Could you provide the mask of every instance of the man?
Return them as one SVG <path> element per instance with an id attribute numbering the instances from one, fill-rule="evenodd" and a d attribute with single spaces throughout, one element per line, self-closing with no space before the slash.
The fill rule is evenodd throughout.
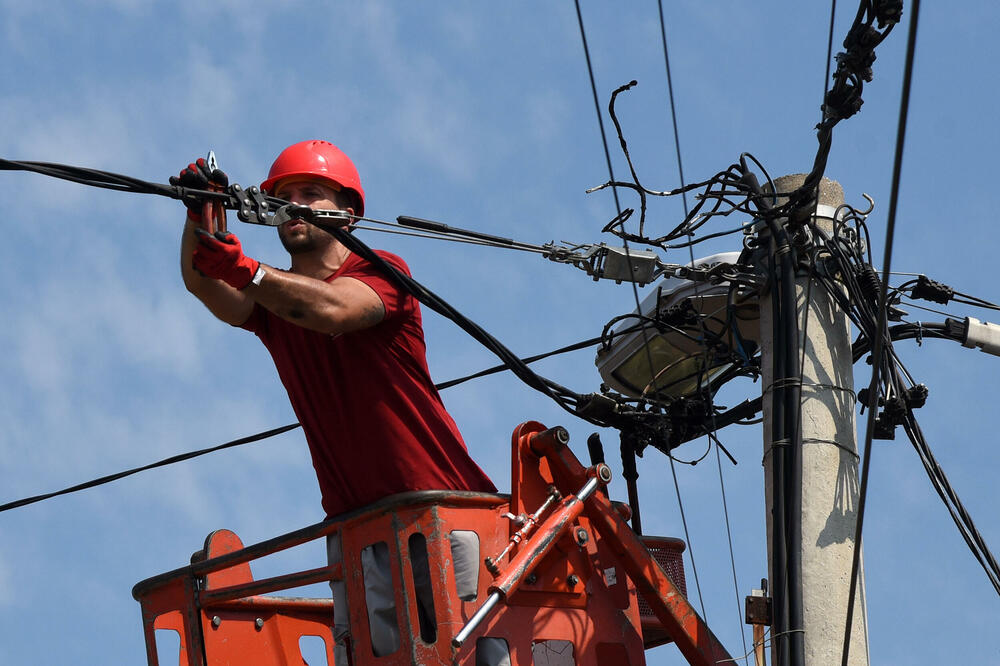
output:
<path id="1" fill-rule="evenodd" d="M 279 238 L 292 259 L 289 270 L 279 270 L 246 256 L 234 234 L 209 234 L 200 228 L 200 207 L 190 205 L 181 244 L 181 270 L 185 285 L 217 318 L 255 333 L 270 352 L 308 442 L 327 517 L 339 515 L 397 492 L 440 489 L 494 492 L 496 488 L 469 455 L 455 423 L 445 409 L 428 373 L 418 301 L 375 267 L 348 250 L 331 235 L 304 220 L 291 220 L 278 227 Z M 358 173 L 348 156 L 326 141 L 307 141 L 291 145 L 277 157 L 261 187 L 273 196 L 318 210 L 339 210 L 351 215 L 363 216 L 365 200 Z M 201 159 L 170 182 L 200 189 L 228 184 L 224 173 L 210 171 Z M 396 255 L 377 251 L 386 262 L 408 274 L 406 264 Z M 330 544 L 331 561 L 340 561 L 339 542 Z"/>

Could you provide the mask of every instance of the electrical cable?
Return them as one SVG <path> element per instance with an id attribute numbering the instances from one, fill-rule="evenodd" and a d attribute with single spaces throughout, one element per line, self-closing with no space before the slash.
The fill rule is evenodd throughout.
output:
<path id="1" fill-rule="evenodd" d="M 823 102 L 823 117 L 817 128 L 818 149 L 811 169 L 799 187 L 788 193 L 773 193 L 770 197 L 780 196 L 787 200 L 773 211 L 774 217 L 783 217 L 792 211 L 799 210 L 814 194 L 824 173 L 832 144 L 832 130 L 842 120 L 854 115 L 861 108 L 863 83 L 871 80 L 875 49 L 889 34 L 901 16 L 902 2 L 876 2 L 861 0 L 855 19 L 844 42 L 846 52 L 837 55 L 837 69 L 833 75 L 833 85 L 826 92 Z M 637 191 L 642 202 L 639 220 L 639 234 L 631 234 L 622 229 L 605 228 L 619 237 L 646 244 L 659 246 L 694 230 L 712 216 L 727 215 L 737 211 L 752 214 L 747 201 L 760 204 L 761 193 L 753 191 L 743 179 L 750 174 L 734 165 L 705 182 L 669 191 L 654 191 L 642 186 L 634 177 L 634 170 L 629 159 L 634 182 L 611 181 L 588 191 L 594 191 L 606 187 L 625 187 Z M 655 238 L 644 237 L 645 209 L 645 195 L 671 196 L 704 186 L 698 202 L 681 224 L 668 234 Z M 716 199 L 715 205 L 706 213 L 699 212 L 709 199 Z M 730 195 L 739 196 L 740 202 L 728 200 Z M 619 127 L 619 138 L 624 148 L 624 140 Z M 832 52 L 832 38 L 827 49 Z M 827 57 L 827 68 L 832 64 Z M 729 208 L 723 209 L 724 202 Z M 873 26 L 877 21 L 878 29 Z"/>
<path id="2" fill-rule="evenodd" d="M 429 239 L 504 249 L 516 250 L 540 254 L 545 254 L 547 250 L 541 247 L 536 247 L 525 244 L 510 245 L 470 238 L 461 238 L 446 234 L 436 234 L 416 231 L 355 224 L 351 224 L 352 228 L 369 231 Z M 394 223 L 368 218 L 356 218 L 362 220 L 373 221 L 388 227 L 398 227 L 402 226 Z"/>
<path id="3" fill-rule="evenodd" d="M 716 446 L 717 471 L 719 475 L 721 494 L 728 544 L 730 552 L 731 567 L 735 592 L 737 597 L 735 597 L 738 617 L 741 621 L 744 619 L 740 604 L 738 579 L 734 553 L 734 547 L 731 526 L 728 509 L 728 504 L 725 489 L 725 485 L 721 463 L 721 459 L 720 446 Z M 748 652 L 745 637 L 745 632 L 742 621 L 740 634 L 743 642 L 744 652 Z"/>
<path id="4" fill-rule="evenodd" d="M 902 424 L 915 448 L 920 454 L 929 478 L 948 509 L 963 538 L 996 587 L 991 567 L 992 556 L 964 508 L 954 508 L 961 505 L 937 464 L 927 461 L 932 457 L 919 432 L 911 413 L 907 407 Z M 870 293 L 859 293 L 859 285 L 853 278 L 853 273 L 857 268 L 842 268 L 842 275 L 856 307 L 853 317 L 863 332 L 854 345 L 854 359 L 858 360 L 873 347 L 868 338 L 877 330 L 873 312 L 866 305 L 871 299 Z M 965 339 L 960 327 L 946 324 L 917 322 L 899 324 L 889 327 L 887 341 L 893 341 L 915 337 L 919 342 L 925 338 L 946 338 L 962 343 Z M 886 341 L 885 354 L 889 360 L 879 362 L 889 380 L 883 383 L 886 396 L 901 396 L 905 394 L 901 379 L 897 373 L 903 372 L 912 385 L 912 379 L 900 363 L 891 345 Z M 841 249 L 827 243 L 826 247 L 839 256 Z M 841 304 L 846 308 L 852 307 L 850 302 Z M 860 262 L 865 260 L 859 255 L 855 259 Z M 876 292 L 879 286 L 876 282 Z"/>
<path id="5" fill-rule="evenodd" d="M 776 663 L 786 665 L 791 662 L 790 647 L 786 639 L 789 634 L 788 589 L 790 585 L 788 578 L 788 512 L 785 488 L 787 460 L 787 439 L 784 433 L 784 421 L 785 401 L 780 399 L 777 391 L 772 394 L 771 431 L 769 444 L 771 451 L 772 523 L 772 543 L 771 554 L 773 613 L 774 640 L 778 638 L 776 650 Z M 785 357 L 781 352 L 782 330 L 778 315 L 773 315 L 772 320 L 772 340 L 776 351 L 772 356 L 772 377 L 781 378 L 788 376 L 785 371 Z M 769 265 L 768 274 L 775 277 L 779 274 L 778 264 L 776 228 L 773 224 L 772 234 L 769 239 L 770 249 L 768 253 Z M 777 289 L 778 279 L 772 279 L 773 289 Z"/>
<path id="6" fill-rule="evenodd" d="M 545 353 L 521 359 L 523 363 L 530 363 L 556 355 L 589 347 L 604 342 L 603 335 L 576 343 Z M 463 377 L 450 380 L 436 384 L 435 388 L 440 391 L 463 383 L 470 380 L 501 372 L 510 369 L 506 364 L 495 366 Z M 621 333 L 630 332 L 635 330 L 639 327 L 633 327 Z"/>
<path id="7" fill-rule="evenodd" d="M 184 188 L 153 183 L 128 176 L 93 169 L 43 162 L 7 160 L 0 158 L 0 170 L 16 170 L 32 172 L 47 176 L 91 186 L 125 192 L 160 195 L 178 199 L 183 197 Z M 199 194 L 204 194 L 210 198 L 227 198 L 228 194 L 198 190 Z"/>
<path id="8" fill-rule="evenodd" d="M 831 0 L 831 9 L 829 25 L 828 42 L 826 57 L 826 69 L 824 77 L 823 92 L 823 99 L 825 99 L 829 91 L 830 71 L 832 56 L 832 49 L 834 36 L 836 9 L 836 0 Z M 823 119 L 821 111 L 821 123 Z"/>
<path id="9" fill-rule="evenodd" d="M 574 0 L 575 6 L 588 72 L 594 102 L 608 170 L 612 181 L 615 180 L 609 149 L 607 143 L 603 120 L 587 41 L 580 7 L 579 0 Z M 618 196 L 617 189 L 612 187 L 616 208 L 620 216 L 622 211 Z"/>
<path id="10" fill-rule="evenodd" d="M 91 488 L 124 478 L 140 472 L 184 461 L 210 453 L 272 437 L 297 428 L 300 424 L 296 423 L 280 427 L 211 447 L 169 457 L 159 461 L 139 467 L 104 476 L 60 490 L 17 500 L 0 505 L 0 512 L 22 507 L 31 504 L 63 495 Z"/>
<path id="11" fill-rule="evenodd" d="M 681 185 L 682 203 L 686 220 L 691 216 L 686 196 L 681 147 L 672 79 L 662 0 L 658 0 L 658 11 L 668 93 L 676 159 L 678 168 L 678 181 Z M 707 435 L 710 447 L 715 434 L 714 413 L 712 394 L 704 375 L 708 371 L 709 363 L 707 342 L 709 338 L 703 317 L 698 316 L 698 321 L 702 336 L 702 362 L 699 367 L 698 388 L 702 391 L 712 421 Z M 729 539 L 729 550 L 736 596 L 738 618 L 742 620 L 739 610 L 739 593 L 731 532 L 725 496 L 725 487 L 719 450 L 716 446 L 717 462 L 726 528 Z M 692 543 L 688 535 L 690 556 L 704 619 L 707 624 L 708 619 L 700 587 Z M 679 504 L 683 508 L 680 491 L 674 467 L 674 457 L 671 453 L 670 462 Z M 691 241 L 687 244 L 691 266 L 695 266 L 695 258 L 693 252 L 693 238 L 694 234 L 693 229 L 688 235 Z M 740 622 L 740 635 L 745 652 L 747 646 L 742 622 Z M 698 296 L 700 285 L 695 288 L 694 298 Z M 632 168 L 634 182 L 639 183 Z M 643 198 L 643 213 L 645 202 Z M 630 169 L 632 164 L 629 158 Z"/>
<path id="12" fill-rule="evenodd" d="M 635 464 L 636 452 L 631 443 L 634 438 L 620 429 L 621 452 L 623 467 L 623 476 L 626 482 L 630 505 L 632 510 L 631 527 L 636 534 L 642 535 L 641 520 L 641 513 L 638 500 L 637 473 Z M 615 181 L 605 129 L 598 99 L 597 91 L 579 0 L 575 0 L 575 4 L 581 38 L 583 45 L 591 87 L 597 113 L 600 135 L 606 158 L 610 181 Z M 651 354 L 649 350 L 649 339 L 647 331 L 644 326 L 641 330 L 644 342 L 644 348 L 649 366 L 650 375 L 654 377 L 654 371 Z M 623 215 L 616 188 L 612 186 L 616 210 L 616 220 L 623 220 L 628 217 Z M 638 288 L 635 282 L 631 282 L 636 311 L 641 316 L 641 306 L 638 294 Z M 614 101 L 616 96 L 623 88 L 619 88 L 612 95 L 609 110 L 618 130 L 621 140 L 621 130 L 614 116 Z M 623 239 L 626 259 L 630 273 L 633 268 L 627 239 Z"/>
<path id="13" fill-rule="evenodd" d="M 682 161 L 682 153 L 680 144 L 677 118 L 669 57 L 662 0 L 658 0 L 658 5 L 661 39 L 663 50 L 668 91 L 671 113 L 675 150 L 678 167 L 678 179 L 682 189 L 682 201 L 686 218 L 689 213 L 686 195 L 686 191 L 683 191 L 685 180 Z"/>
<path id="14" fill-rule="evenodd" d="M 24 498 L 0 505 L 0 512 L 14 509 L 59 496 L 106 484 L 132 475 L 136 473 L 185 461 L 211 453 L 229 448 L 270 438 L 300 427 L 300 423 L 293 423 L 211 447 L 172 456 L 163 460 L 80 483 L 61 490 Z M 560 354 L 578 350 L 600 343 L 602 338 L 596 337 L 566 346 L 544 353 L 521 359 L 523 363 L 530 363 Z M 509 369 L 506 365 L 497 366 L 463 377 L 436 384 L 435 389 L 440 391 L 473 379 Z"/>
<path id="15" fill-rule="evenodd" d="M 915 449 L 933 486 L 941 498 L 964 540 L 985 572 L 992 586 L 1000 595 L 1000 567 L 982 536 L 976 528 L 970 516 L 928 447 L 921 431 L 911 413 L 902 425 Z"/>
<path id="16" fill-rule="evenodd" d="M 873 351 L 872 379 L 868 388 L 874 401 L 878 388 L 883 329 L 886 325 L 886 301 L 891 263 L 902 161 L 919 15 L 920 0 L 913 0 L 913 12 L 910 21 L 894 159 L 884 254 L 881 290 L 879 297 L 879 312 Z M 846 622 L 842 655 L 842 666 L 848 666 L 857 582 L 860 564 L 864 515 L 869 477 L 876 409 L 869 410 L 866 429 L 863 458 L 863 470 L 859 494 L 859 500 L 850 579 Z"/>

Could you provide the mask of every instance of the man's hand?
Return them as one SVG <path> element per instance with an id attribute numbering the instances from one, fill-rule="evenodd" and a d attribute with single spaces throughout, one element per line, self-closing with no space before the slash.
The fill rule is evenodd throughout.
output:
<path id="1" fill-rule="evenodd" d="M 192 257 L 193 266 L 203 275 L 210 278 L 222 280 L 237 290 L 242 290 L 249 284 L 260 266 L 258 261 L 244 255 L 240 242 L 236 236 L 227 232 L 217 232 L 213 235 L 201 229 L 195 229 L 199 244 L 195 247 Z"/>
<path id="2" fill-rule="evenodd" d="M 178 176 L 172 176 L 168 179 L 171 185 L 193 189 L 206 190 L 213 189 L 224 190 L 228 185 L 228 176 L 220 169 L 209 170 L 208 164 L 204 158 L 199 158 L 181 171 Z M 193 220 L 201 222 L 203 201 L 192 197 L 186 197 L 183 201 L 188 210 L 188 214 Z"/>

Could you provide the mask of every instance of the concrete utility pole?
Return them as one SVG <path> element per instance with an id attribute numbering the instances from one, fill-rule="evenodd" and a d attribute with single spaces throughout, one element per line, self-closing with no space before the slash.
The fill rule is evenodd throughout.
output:
<path id="1" fill-rule="evenodd" d="M 796 278 L 796 299 L 800 338 L 796 351 L 801 361 L 801 429 L 802 435 L 801 538 L 802 612 L 806 665 L 827 666 L 841 663 L 853 553 L 859 489 L 851 340 L 848 319 L 818 283 L 805 276 Z M 773 332 L 776 295 L 774 285 L 759 301 L 762 349 L 765 487 L 766 491 L 769 573 L 771 581 L 775 581 L 771 536 L 774 529 L 772 474 L 774 455 L 784 443 L 774 443 L 771 396 L 775 384 L 772 363 L 775 354 Z M 849 661 L 852 666 L 869 665 L 863 568 L 859 570 Z M 841 186 L 833 180 L 822 179 L 816 216 L 819 226 L 830 234 L 836 208 L 845 202 Z M 804 174 L 777 178 L 775 185 L 777 192 L 791 192 L 804 182 Z M 779 642 L 772 634 L 772 663 L 778 664 L 776 648 Z"/>

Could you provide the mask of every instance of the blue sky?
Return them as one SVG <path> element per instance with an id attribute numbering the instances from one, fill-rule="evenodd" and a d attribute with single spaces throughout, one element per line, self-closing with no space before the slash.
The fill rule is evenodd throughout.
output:
<path id="1" fill-rule="evenodd" d="M 170 3 L 133 0 L 36 3 L 0 0 L 0 54 L 5 71 L 0 104 L 0 157 L 90 166 L 160 182 L 211 148 L 236 183 L 257 184 L 283 146 L 312 137 L 331 140 L 353 157 L 362 174 L 371 217 L 419 216 L 534 243 L 615 241 L 599 232 L 615 211 L 609 192 L 584 193 L 608 178 L 573 3 L 236 2 Z M 269 359 L 254 337 L 219 323 L 183 290 L 176 265 L 183 208 L 169 199 L 109 192 L 21 173 L 0 175 L 8 203 L 0 254 L 0 502 L 31 495 L 295 421 Z M 212 529 L 227 527 L 253 543 L 322 519 L 318 492 L 301 434 L 294 433 L 0 515 L 0 664 L 144 663 L 139 607 L 129 593 L 136 581 L 184 564 Z M 893 268 L 927 274 L 960 290 L 997 302 L 995 208 L 990 176 L 1000 140 L 994 124 L 998 5 L 978 0 L 957 11 L 926 2 L 921 18 Z M 825 64 L 829 5 L 772 1 L 664 3 L 685 174 L 689 180 L 708 178 L 749 150 L 775 175 L 807 171 L 812 163 Z M 896 441 L 876 443 L 864 537 L 873 663 L 991 663 L 1000 661 L 1000 601 L 950 522 L 902 432 Z M 608 320 L 635 308 L 631 287 L 593 282 L 581 272 L 528 254 L 366 233 L 365 242 L 404 255 L 416 277 L 522 356 L 596 336 Z M 743 653 L 737 605 L 766 574 L 761 430 L 747 427 L 719 434 L 740 464 L 722 461 L 740 587 L 734 592 L 714 451 L 699 466 L 679 466 L 678 477 L 707 618 L 732 654 Z M 994 422 L 1000 360 L 946 341 L 897 344 L 904 362 L 931 393 L 918 418 L 937 457 L 989 543 L 1000 543 L 994 479 L 1000 464 Z M 645 185 L 662 190 L 678 185 L 656 3 L 581 2 L 602 108 L 614 88 L 634 78 L 640 83 L 618 103 L 633 157 Z M 869 220 L 876 257 L 882 253 L 906 33 L 904 24 L 881 47 L 861 113 L 837 126 L 827 175 L 842 183 L 848 202 L 862 207 L 867 192 L 878 205 Z M 509 489 L 509 434 L 523 420 L 566 425 L 581 458 L 591 428 L 508 376 L 497 376 L 443 392 L 474 456 L 504 491 Z M 425 312 L 431 372 L 439 382 L 491 366 L 495 360 L 452 323 Z M 649 450 L 639 467 L 644 526 L 648 533 L 683 536 L 668 460 Z M 539 372 L 580 393 L 595 391 L 600 381 L 589 350 L 538 363 Z M 248 252 L 269 263 L 288 265 L 272 230 L 232 223 Z M 651 204 L 650 225 L 666 231 L 684 215 L 679 199 Z M 841 41 L 857 6 L 839 2 L 836 40 Z M 650 651 L 650 664 L 683 663 L 675 648 Z M 290 556 L 289 566 L 315 567 L 321 552 Z M 702 255 L 739 248 L 726 238 L 703 245 Z M 734 403 L 760 390 L 748 382 L 725 394 Z M 685 459 L 702 455 L 704 440 L 678 450 Z M 911 320 L 942 321 L 942 315 L 910 309 Z M 613 461 L 617 433 L 601 435 Z M 611 136 L 616 173 L 627 173 Z M 869 367 L 858 365 L 856 382 L 867 385 Z"/>

